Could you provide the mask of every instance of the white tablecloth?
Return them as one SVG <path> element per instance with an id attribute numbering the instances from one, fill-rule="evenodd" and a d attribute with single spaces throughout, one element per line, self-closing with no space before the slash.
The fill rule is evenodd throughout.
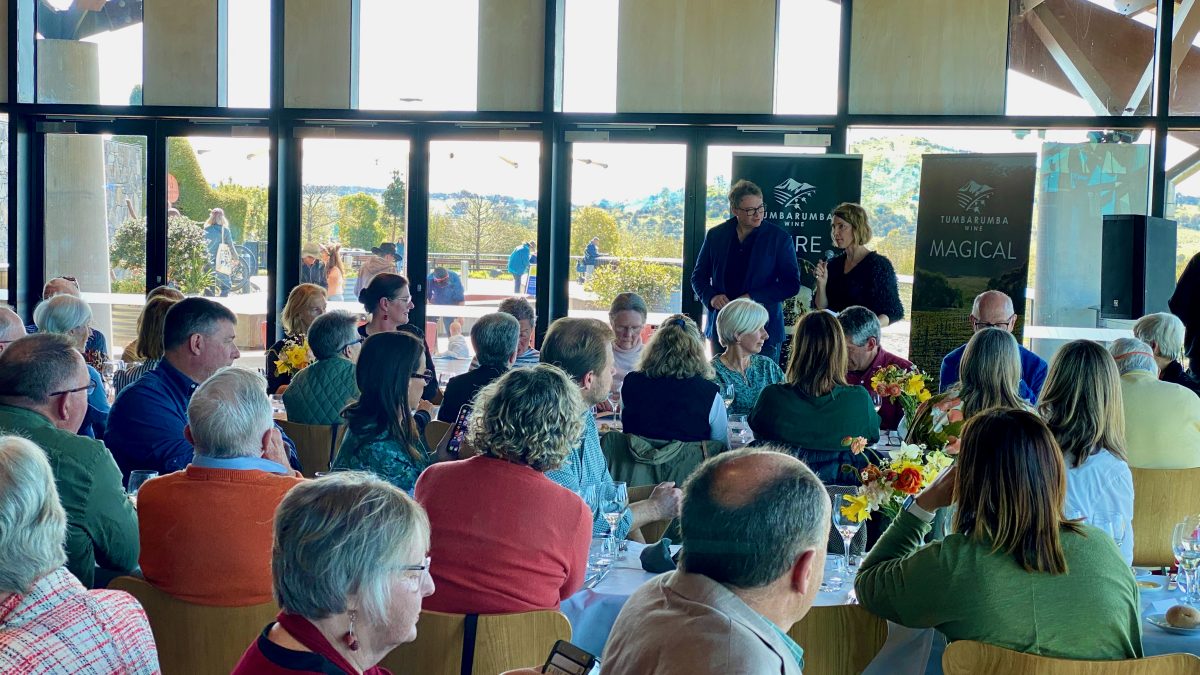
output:
<path id="1" fill-rule="evenodd" d="M 639 556 L 644 545 L 630 541 L 625 561 L 617 562 L 606 577 L 595 588 L 581 590 L 562 603 L 561 610 L 571 622 L 573 634 L 572 642 L 592 654 L 601 655 L 617 616 L 629 596 L 641 585 L 655 576 L 641 569 Z M 941 658 L 946 642 L 941 634 L 931 629 L 912 629 L 888 622 L 888 639 L 881 651 L 865 671 L 865 675 L 913 675 L 941 673 Z M 1144 621 L 1148 614 L 1163 613 L 1171 606 L 1181 602 L 1179 592 L 1161 589 L 1143 589 L 1141 594 L 1143 623 L 1143 647 L 1146 656 L 1183 652 L 1200 655 L 1200 633 L 1193 635 L 1177 635 L 1168 633 Z M 814 604 L 818 606 L 832 606 L 850 603 L 850 585 L 845 585 L 841 591 L 819 593 Z M 827 559 L 827 577 L 836 561 L 836 555 Z M 1153 577 L 1161 582 L 1165 577 Z"/>

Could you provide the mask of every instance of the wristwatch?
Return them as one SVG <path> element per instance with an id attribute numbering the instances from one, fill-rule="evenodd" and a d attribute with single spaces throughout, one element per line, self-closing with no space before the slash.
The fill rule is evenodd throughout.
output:
<path id="1" fill-rule="evenodd" d="M 905 499 L 902 505 L 903 510 L 910 513 L 926 523 L 930 523 L 934 520 L 935 514 L 923 509 L 916 501 L 915 495 L 911 495 Z"/>

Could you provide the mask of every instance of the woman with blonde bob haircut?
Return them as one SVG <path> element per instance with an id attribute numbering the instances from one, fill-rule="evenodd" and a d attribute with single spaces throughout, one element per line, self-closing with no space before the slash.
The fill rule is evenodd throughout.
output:
<path id="1" fill-rule="evenodd" d="M 234 675 L 301 672 L 380 674 L 387 671 L 374 667 L 398 645 L 415 639 L 422 601 L 436 589 L 430 576 L 429 540 L 430 528 L 425 511 L 401 490 L 365 472 L 336 472 L 315 480 L 305 481 L 288 492 L 276 511 L 271 565 L 275 598 L 282 611 L 248 648 L 233 671 Z"/>
<path id="2" fill-rule="evenodd" d="M 325 289 L 316 284 L 302 283 L 292 289 L 280 317 L 284 332 L 284 337 L 272 345 L 266 353 L 266 374 L 269 394 L 280 394 L 290 383 L 294 373 L 280 373 L 276 364 L 287 343 L 304 345 L 307 332 L 314 320 L 326 311 L 327 305 Z"/>
<path id="3" fill-rule="evenodd" d="M 855 591 L 864 608 L 878 616 L 908 627 L 936 628 L 950 640 L 974 640 L 1012 650 L 1062 659 L 1118 660 L 1142 657 L 1139 590 L 1111 537 L 1095 527 L 1067 520 L 1062 512 L 1068 484 L 1062 454 L 1049 428 L 1035 414 L 1021 410 L 996 408 L 978 414 L 964 425 L 959 461 L 907 504 L 866 557 L 855 580 Z M 956 504 L 952 531 L 944 540 L 922 545 L 936 510 Z"/>
<path id="4" fill-rule="evenodd" d="M 724 387 L 733 386 L 735 394 L 733 404 L 729 411 L 732 414 L 748 414 L 753 408 L 763 388 L 783 381 L 783 372 L 775 361 L 761 354 L 768 336 L 765 328 L 768 318 L 768 311 L 760 304 L 747 298 L 740 298 L 729 302 L 718 317 L 716 324 L 719 341 L 725 348 L 724 352 L 711 360 L 717 382 Z"/>
<path id="5" fill-rule="evenodd" d="M 1200 395 L 1200 382 L 1196 381 L 1190 372 L 1184 369 L 1181 363 L 1184 353 L 1185 328 L 1180 318 L 1170 313 L 1161 312 L 1143 316 L 1133 326 L 1133 336 L 1151 346 L 1154 360 L 1158 368 L 1158 380 L 1180 385 Z"/>
<path id="6" fill-rule="evenodd" d="M 637 369 L 627 374 L 621 389 L 623 432 L 651 439 L 688 442 L 715 441 L 725 445 L 728 441 L 728 414 L 718 386 L 713 380 L 714 371 L 705 354 L 703 339 L 697 326 L 687 315 L 675 314 L 664 321 L 644 349 Z"/>
<path id="7" fill-rule="evenodd" d="M 1088 340 L 1076 340 L 1066 344 L 1055 354 L 1037 408 L 1058 441 L 1067 469 L 1066 515 L 1071 519 L 1079 518 L 1090 524 L 1119 523 L 1125 528 L 1126 536 L 1119 548 L 1127 564 L 1132 564 L 1134 488 L 1126 454 L 1125 419 L 1119 374 L 1115 361 L 1104 347 Z"/>
<path id="8" fill-rule="evenodd" d="M 52 469 L 43 451 L 31 441 L 15 436 L 0 437 L 0 673 L 56 672 L 89 675 L 120 673 L 150 674 L 160 672 L 155 644 L 145 613 L 135 599 L 122 591 L 88 590 L 65 567 L 64 545 L 67 537 L 67 518 L 60 501 Z"/>
<path id="9" fill-rule="evenodd" d="M 764 387 L 748 420 L 757 440 L 787 445 L 826 483 L 857 484 L 856 474 L 841 471 L 843 464 L 863 468 L 865 461 L 843 446 L 842 438 L 864 437 L 871 444 L 879 439 L 880 418 L 865 387 L 848 384 L 845 378 L 848 357 L 844 332 L 836 316 L 825 310 L 802 315 L 796 324 L 791 354 L 783 383 Z"/>
<path id="10" fill-rule="evenodd" d="M 860 205 L 855 203 L 841 203 L 831 213 L 831 238 L 833 247 L 843 251 L 827 262 L 822 260 L 814 268 L 815 285 L 812 302 L 813 308 L 840 312 L 850 306 L 865 306 L 877 315 L 881 328 L 903 319 L 904 309 L 899 296 L 897 277 L 891 261 L 881 254 L 865 247 L 872 237 L 867 211 Z"/>
<path id="11" fill-rule="evenodd" d="M 164 354 L 163 333 L 167 311 L 178 301 L 174 297 L 158 296 L 148 300 L 137 322 L 136 354 L 142 361 L 137 365 L 115 373 L 113 377 L 113 386 L 117 394 L 127 386 L 158 366 Z"/>
<path id="12" fill-rule="evenodd" d="M 551 365 L 510 370 L 478 392 L 470 418 L 469 443 L 480 454 L 467 460 L 431 465 L 416 482 L 415 497 L 429 512 L 433 534 L 431 556 L 438 561 L 432 569 L 439 590 L 426 605 L 430 610 L 455 613 L 499 614 L 558 608 L 560 602 L 582 587 L 592 532 L 592 513 L 580 497 L 546 477 L 545 472 L 560 467 L 582 434 L 585 408 L 580 389 L 563 370 Z M 470 486 L 470 499 L 464 499 L 464 486 Z"/>

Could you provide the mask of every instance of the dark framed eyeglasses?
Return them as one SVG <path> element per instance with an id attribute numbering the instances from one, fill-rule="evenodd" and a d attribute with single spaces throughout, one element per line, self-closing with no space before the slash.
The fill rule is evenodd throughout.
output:
<path id="1" fill-rule="evenodd" d="M 339 352 L 354 346 L 362 344 L 366 339 L 364 336 L 346 344 L 338 350 Z"/>
<path id="2" fill-rule="evenodd" d="M 434 378 L 435 377 L 432 371 L 427 370 L 425 373 L 419 374 L 414 374 L 410 375 L 410 378 L 413 379 L 421 380 L 427 385 L 431 384 L 435 381 Z"/>
<path id="3" fill-rule="evenodd" d="M 404 565 L 397 568 L 402 571 L 408 571 L 423 572 L 429 569 L 431 562 L 431 557 L 426 556 L 421 564 L 413 565 Z"/>
<path id="4" fill-rule="evenodd" d="M 974 318 L 974 317 L 971 318 L 972 324 L 976 330 L 987 328 L 1007 328 L 1015 316 L 1014 315 L 1001 322 L 984 322 Z"/>
<path id="5" fill-rule="evenodd" d="M 760 205 L 757 207 L 747 209 L 741 208 L 735 208 L 734 210 L 742 213 L 746 215 L 751 216 L 758 214 L 765 214 L 765 205 Z"/>
<path id="6" fill-rule="evenodd" d="M 89 380 L 87 385 L 67 390 L 52 392 L 48 395 L 50 397 L 73 393 L 86 390 L 89 396 L 96 390 L 97 385 L 95 381 Z"/>

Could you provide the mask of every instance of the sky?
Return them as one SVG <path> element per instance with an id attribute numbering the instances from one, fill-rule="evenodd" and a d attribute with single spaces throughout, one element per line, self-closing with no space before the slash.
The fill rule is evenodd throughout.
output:
<path id="1" fill-rule="evenodd" d="M 368 109 L 476 109 L 478 0 L 361 0 L 360 108 Z M 832 113 L 835 108 L 840 9 L 828 0 L 780 0 L 778 54 L 779 72 L 805 69 L 805 88 L 777 87 L 775 108 L 778 113 Z M 582 204 L 599 200 L 628 201 L 684 185 L 685 156 L 683 145 L 579 143 L 574 148 L 572 202 Z M 564 108 L 569 111 L 610 111 L 615 110 L 618 0 L 566 0 Z M 537 199 L 537 141 L 437 142 L 431 146 L 430 189 L 434 192 L 474 191 Z M 304 182 L 386 187 L 394 168 L 407 174 L 407 140 L 377 141 L 305 139 Z M 260 107 L 269 104 L 269 0 L 234 0 L 229 6 L 229 106 Z M 267 185 L 266 139 L 192 138 L 206 175 L 212 183 L 227 179 L 244 184 Z M 90 38 L 101 46 L 101 102 L 123 104 L 142 76 L 141 25 Z M 1090 107 L 1080 98 L 1010 70 L 1008 81 L 1009 114 L 1091 115 Z M 1036 134 L 1017 144 L 1011 131 L 941 130 L 924 134 L 946 145 L 979 151 L 1028 151 L 1039 144 Z M 728 174 L 732 149 L 712 148 L 709 155 L 710 180 Z M 1168 142 L 1168 165 L 1196 151 L 1195 147 L 1175 140 Z M 913 134 L 912 130 L 851 130 L 850 137 Z M 1082 131 L 1050 131 L 1050 140 L 1084 141 Z M 1181 193 L 1200 194 L 1199 175 L 1178 187 Z M 1153 26 L 1154 16 L 1142 13 L 1136 20 Z M 1090 1 L 1111 11 L 1111 0 Z M 52 0 L 52 4 L 67 5 L 72 0 Z"/>

